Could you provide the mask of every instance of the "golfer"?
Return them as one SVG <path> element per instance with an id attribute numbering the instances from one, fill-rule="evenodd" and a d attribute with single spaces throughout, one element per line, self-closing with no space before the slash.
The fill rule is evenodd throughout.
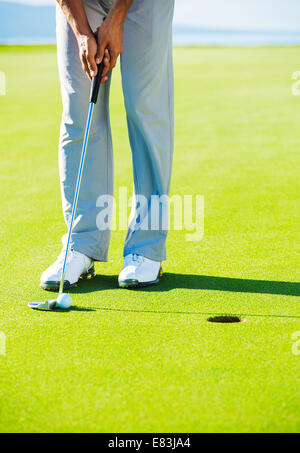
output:
<path id="1" fill-rule="evenodd" d="M 158 228 L 147 227 L 153 196 L 164 196 L 169 194 L 172 165 L 174 124 L 173 108 L 172 24 L 174 0 L 58 0 L 57 11 L 57 40 L 58 62 L 63 108 L 59 145 L 59 166 L 63 212 L 68 227 L 70 220 L 87 114 L 91 78 L 97 74 L 97 65 L 103 60 L 104 68 L 98 101 L 96 105 L 80 192 L 65 279 L 65 288 L 75 286 L 80 278 L 94 274 L 94 261 L 107 261 L 111 229 L 104 225 L 99 227 L 99 214 L 103 208 L 98 201 L 103 196 L 113 196 L 113 154 L 109 112 L 109 97 L 111 73 L 120 54 L 123 93 L 125 102 L 129 138 L 131 147 L 134 181 L 134 192 L 132 210 L 124 248 L 124 265 L 119 276 L 119 285 L 124 288 L 157 283 L 161 272 L 161 262 L 166 259 L 166 243 L 167 229 L 160 220 Z M 63 236 L 63 252 L 54 263 L 42 273 L 41 288 L 57 290 L 61 276 L 66 240 Z M 148 201 L 146 206 L 138 202 L 139 196 Z"/>

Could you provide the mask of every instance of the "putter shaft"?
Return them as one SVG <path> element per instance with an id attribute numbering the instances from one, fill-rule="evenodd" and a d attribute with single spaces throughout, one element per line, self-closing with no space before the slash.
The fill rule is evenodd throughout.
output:
<path id="1" fill-rule="evenodd" d="M 82 177 L 85 160 L 90 131 L 91 127 L 95 104 L 94 102 L 90 102 L 89 107 L 88 115 L 85 132 L 81 156 L 76 185 L 72 210 L 71 221 L 69 226 L 67 243 L 63 265 L 62 274 L 60 282 L 59 291 L 59 295 L 63 293 L 64 283 L 66 270 L 66 266 L 69 254 L 70 244 L 74 223 L 77 207 L 78 199 Z"/>
<path id="2" fill-rule="evenodd" d="M 75 189 L 73 205 L 72 209 L 71 220 L 68 231 L 68 236 L 64 260 L 63 264 L 62 273 L 59 289 L 59 295 L 63 293 L 65 277 L 66 269 L 67 262 L 69 253 L 71 239 L 74 223 L 77 207 L 78 199 L 82 177 L 88 142 L 92 121 L 94 110 L 95 105 L 97 101 L 102 75 L 104 69 L 104 65 L 103 61 L 97 65 L 98 70 L 96 76 L 92 79 L 90 95 L 90 100 L 85 132 L 80 161 L 76 185 Z"/>

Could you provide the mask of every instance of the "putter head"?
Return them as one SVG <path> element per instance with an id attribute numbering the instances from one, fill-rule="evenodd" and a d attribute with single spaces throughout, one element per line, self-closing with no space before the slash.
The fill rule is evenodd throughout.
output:
<path id="1" fill-rule="evenodd" d="M 47 309 L 52 310 L 57 307 L 57 301 L 56 299 L 52 299 L 44 302 L 32 302 L 28 303 L 28 307 L 32 308 L 33 309 L 39 309 L 43 310 Z"/>

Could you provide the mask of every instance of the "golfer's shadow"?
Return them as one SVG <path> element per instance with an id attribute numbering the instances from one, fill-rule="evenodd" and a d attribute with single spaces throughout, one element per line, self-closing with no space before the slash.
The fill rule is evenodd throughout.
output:
<path id="1" fill-rule="evenodd" d="M 188 289 L 208 290 L 252 293 L 285 295 L 290 296 L 300 296 L 300 283 L 295 282 L 256 280 L 221 277 L 187 274 L 165 273 L 161 279 L 160 284 L 141 288 L 136 291 L 143 292 L 164 292 L 179 288 Z M 71 291 L 75 293 L 85 293 L 113 289 L 118 289 L 118 280 L 116 275 L 97 275 L 94 279 L 81 281 L 79 286 Z"/>

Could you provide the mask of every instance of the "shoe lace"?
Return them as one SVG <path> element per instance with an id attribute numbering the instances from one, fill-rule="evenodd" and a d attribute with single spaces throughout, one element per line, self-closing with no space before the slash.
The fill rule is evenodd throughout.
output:
<path id="1" fill-rule="evenodd" d="M 132 256 L 132 260 L 136 262 L 141 263 L 144 261 L 144 257 L 140 255 L 136 254 L 133 254 Z"/>
<path id="2" fill-rule="evenodd" d="M 59 264 L 63 265 L 65 257 L 65 250 L 63 250 L 58 257 L 57 260 Z M 72 248 L 69 252 L 68 259 L 67 258 L 67 263 L 69 263 L 72 257 L 72 255 L 76 254 L 76 250 L 75 252 Z"/>

